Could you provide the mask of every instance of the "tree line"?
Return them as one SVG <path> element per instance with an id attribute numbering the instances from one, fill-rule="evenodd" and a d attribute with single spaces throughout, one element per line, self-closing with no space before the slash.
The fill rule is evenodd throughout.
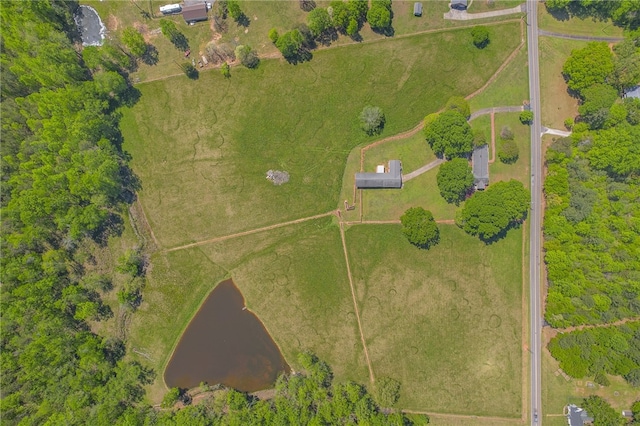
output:
<path id="1" fill-rule="evenodd" d="M 579 116 L 564 123 L 574 131 L 570 137 L 555 140 L 546 153 L 544 237 L 544 257 L 549 287 L 546 303 L 545 319 L 553 327 L 607 323 L 640 315 L 640 266 L 638 255 L 640 244 L 637 219 L 640 215 L 640 99 L 620 97 L 640 81 L 640 33 L 635 31 L 627 13 L 622 11 L 633 2 L 592 2 L 583 4 L 564 2 L 568 9 L 602 13 L 628 28 L 626 39 L 611 49 L 606 43 L 592 42 L 582 49 L 573 50 L 562 69 L 569 89 L 579 102 Z M 608 385 L 607 375 L 620 375 L 633 386 L 640 386 L 640 324 L 636 322 L 616 327 L 596 328 L 562 334 L 550 341 L 549 350 L 568 374 L 578 378 L 589 376 L 602 385 Z M 547 2 L 547 7 L 556 7 L 560 2 Z"/>

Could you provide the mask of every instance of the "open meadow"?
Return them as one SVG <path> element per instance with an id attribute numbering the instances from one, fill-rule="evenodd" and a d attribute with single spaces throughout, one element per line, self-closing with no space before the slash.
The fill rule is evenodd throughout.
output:
<path id="1" fill-rule="evenodd" d="M 313 60 L 295 67 L 278 61 L 266 61 L 256 70 L 236 69 L 227 81 L 218 73 L 203 73 L 196 82 L 182 77 L 140 85 L 141 100 L 135 107 L 124 112 L 122 124 L 126 150 L 133 155 L 132 165 L 142 182 L 141 200 L 148 219 L 161 247 L 166 248 L 325 212 L 335 208 L 342 181 L 345 159 L 353 147 L 371 140 L 359 129 L 358 114 L 366 104 L 381 106 L 386 115 L 386 125 L 382 137 L 413 127 L 427 114 L 441 108 L 452 93 L 469 93 L 480 87 L 516 47 L 519 40 L 509 35 L 519 31 L 519 23 L 494 25 L 495 42 L 481 51 L 468 42 L 456 44 L 458 39 L 470 37 L 467 30 L 456 30 L 317 52 Z M 276 187 L 264 177 L 269 169 L 284 170 L 290 174 L 290 183 Z"/>
<path id="2" fill-rule="evenodd" d="M 364 333 L 376 377 L 388 376 L 402 382 L 402 395 L 398 405 L 408 409 L 487 416 L 520 417 L 522 408 L 522 229 L 512 229 L 503 240 L 488 246 L 452 225 L 440 225 L 441 243 L 427 251 L 420 250 L 408 243 L 402 234 L 399 225 L 356 225 L 347 230 L 346 237 Z"/>

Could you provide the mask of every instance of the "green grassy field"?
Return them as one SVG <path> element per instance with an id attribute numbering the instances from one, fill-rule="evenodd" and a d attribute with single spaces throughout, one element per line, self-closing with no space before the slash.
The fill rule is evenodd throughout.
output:
<path id="1" fill-rule="evenodd" d="M 400 231 L 400 225 L 359 225 L 349 228 L 346 234 L 349 255 L 366 341 L 376 377 L 389 376 L 402 382 L 402 394 L 399 403 L 402 408 L 463 414 L 517 417 L 521 416 L 522 398 L 521 300 L 522 294 L 521 257 L 522 229 L 512 229 L 504 240 L 488 246 L 452 225 L 440 226 L 441 242 L 429 251 L 420 250 L 409 244 Z"/>
<path id="2" fill-rule="evenodd" d="M 564 130 L 564 119 L 573 118 L 578 115 L 577 109 L 578 105 L 577 99 L 570 96 L 567 91 L 567 86 L 562 73 L 563 65 L 573 49 L 579 49 L 586 46 L 586 42 L 553 38 L 543 36 L 539 38 L 540 66 L 541 118 L 543 126 Z"/>
<path id="3" fill-rule="evenodd" d="M 469 44 L 455 44 L 455 50 L 448 47 L 459 38 L 468 36 L 468 30 L 423 35 L 317 52 L 312 62 L 292 66 L 276 61 L 265 61 L 258 70 L 235 69 L 232 78 L 226 81 L 219 73 L 203 73 L 197 82 L 182 77 L 140 85 L 142 99 L 133 109 L 125 110 L 122 122 L 126 150 L 133 155 L 132 166 L 143 182 L 140 194 L 145 212 L 161 246 L 169 247 L 320 213 L 335 208 L 342 181 L 345 160 L 353 147 L 372 140 L 359 129 L 358 116 L 365 104 L 380 105 L 388 118 L 383 137 L 415 126 L 425 115 L 442 107 L 451 93 L 468 93 L 480 87 L 519 43 L 512 35 L 519 24 L 510 23 L 492 27 L 499 36 L 488 48 L 481 51 Z M 287 170 L 292 177 L 288 184 L 277 187 L 264 178 L 268 169 Z"/>
<path id="4" fill-rule="evenodd" d="M 469 102 L 472 112 L 483 108 L 503 106 L 518 106 L 523 104 L 523 100 L 529 100 L 528 72 L 526 47 L 523 47 L 513 60 L 503 69 L 496 79 L 484 91 L 470 99 Z"/>
<path id="5" fill-rule="evenodd" d="M 613 25 L 610 20 L 604 21 L 597 20 L 594 18 L 586 18 L 582 19 L 577 17 L 569 17 L 565 14 L 560 13 L 552 14 L 542 4 L 538 9 L 538 20 L 539 28 L 544 30 L 556 32 L 564 34 L 569 34 L 590 36 L 623 37 L 623 29 Z"/>

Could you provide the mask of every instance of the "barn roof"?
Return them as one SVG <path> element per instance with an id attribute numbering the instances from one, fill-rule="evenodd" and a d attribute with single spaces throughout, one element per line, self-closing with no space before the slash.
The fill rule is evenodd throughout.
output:
<path id="1" fill-rule="evenodd" d="M 186 22 L 193 22 L 198 21 L 207 20 L 207 7 L 204 1 L 197 3 L 185 5 L 182 9 L 182 15 Z"/>
<path id="2" fill-rule="evenodd" d="M 373 188 L 402 188 L 402 168 L 400 160 L 391 160 L 389 163 L 389 172 L 385 173 L 356 173 L 356 186 L 358 189 Z"/>
<path id="3" fill-rule="evenodd" d="M 483 145 L 483 146 L 475 148 L 472 155 L 472 168 L 474 179 L 475 186 L 479 189 L 483 189 L 489 182 L 489 165 L 488 161 L 489 157 L 488 145 Z"/>

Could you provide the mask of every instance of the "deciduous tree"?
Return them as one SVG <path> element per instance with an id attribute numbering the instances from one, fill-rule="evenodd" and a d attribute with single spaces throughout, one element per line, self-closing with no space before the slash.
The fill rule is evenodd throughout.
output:
<path id="1" fill-rule="evenodd" d="M 437 175 L 437 183 L 441 196 L 449 203 L 458 203 L 464 200 L 466 194 L 473 186 L 474 182 L 474 178 L 470 167 L 467 160 L 462 158 L 455 158 L 450 161 L 444 163 L 440 165 Z"/>
<path id="2" fill-rule="evenodd" d="M 490 41 L 488 28 L 483 26 L 477 26 L 471 29 L 471 34 L 473 43 L 477 48 L 482 49 L 488 45 Z"/>
<path id="3" fill-rule="evenodd" d="M 402 225 L 402 231 L 411 244 L 423 249 L 428 249 L 439 242 L 439 230 L 431 212 L 426 210 L 421 207 L 412 207 L 405 212 L 400 218 Z"/>
<path id="4" fill-rule="evenodd" d="M 147 46 L 142 35 L 138 31 L 132 27 L 128 27 L 123 30 L 121 38 L 123 43 L 125 44 L 131 53 L 133 55 L 139 58 L 145 54 L 147 50 Z"/>
<path id="5" fill-rule="evenodd" d="M 364 131 L 369 135 L 373 135 L 381 133 L 384 127 L 385 121 L 385 117 L 383 112 L 381 108 L 372 106 L 365 106 L 360 115 L 361 126 Z"/>
<path id="6" fill-rule="evenodd" d="M 567 79 L 567 83 L 569 88 L 579 94 L 584 90 L 593 85 L 605 83 L 612 72 L 614 68 L 613 59 L 613 55 L 606 42 L 589 42 L 585 48 L 573 50 L 563 67 L 563 73 Z"/>
<path id="7" fill-rule="evenodd" d="M 443 155 L 447 158 L 461 157 L 465 157 L 469 155 L 473 148 L 473 135 L 471 129 L 465 117 L 455 110 L 451 110 L 441 113 L 425 130 L 426 140 L 437 155 Z"/>

